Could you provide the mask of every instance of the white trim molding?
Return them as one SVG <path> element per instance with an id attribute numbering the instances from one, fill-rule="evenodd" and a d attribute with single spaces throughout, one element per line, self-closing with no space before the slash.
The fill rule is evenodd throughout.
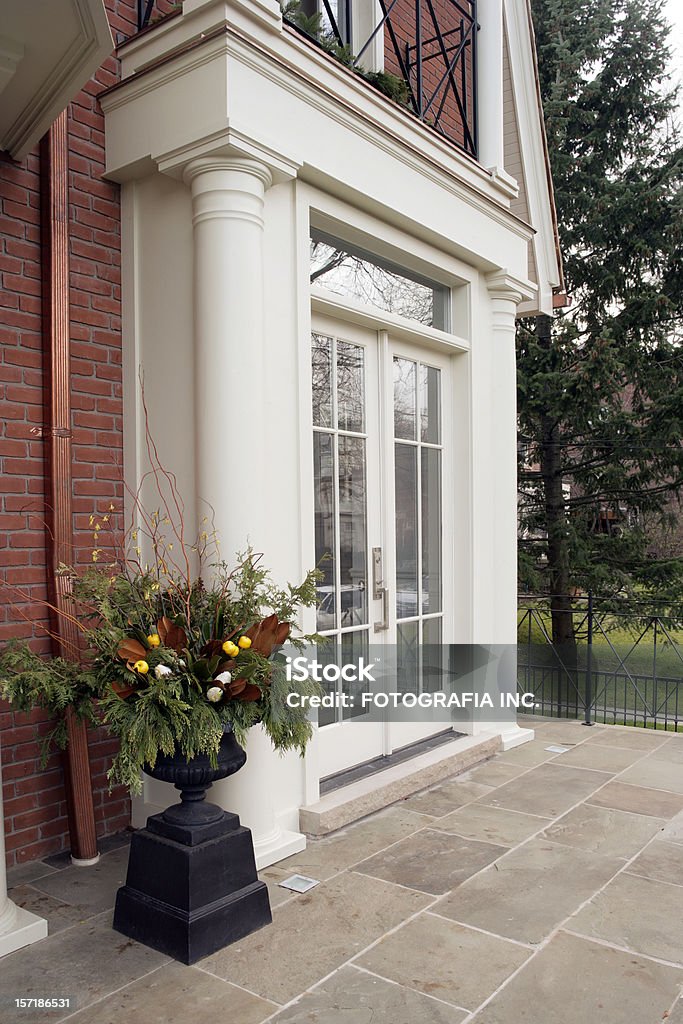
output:
<path id="1" fill-rule="evenodd" d="M 29 4 L 17 4 L 15 0 L 0 0 L 0 23 L 7 35 L 0 43 L 0 81 L 2 96 L 0 111 L 0 149 L 7 150 L 14 159 L 20 160 L 30 151 L 57 117 L 112 51 L 114 46 L 103 0 L 52 0 L 36 17 Z M 52 59 L 46 59 L 45 53 L 53 54 Z M 12 44 L 8 50 L 8 38 Z"/>

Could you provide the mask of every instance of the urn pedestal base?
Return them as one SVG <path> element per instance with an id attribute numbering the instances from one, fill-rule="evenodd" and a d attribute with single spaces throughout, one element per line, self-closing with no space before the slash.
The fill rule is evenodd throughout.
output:
<path id="1" fill-rule="evenodd" d="M 132 838 L 126 884 L 118 891 L 113 924 L 114 929 L 186 964 L 192 964 L 271 922 L 272 918 L 266 884 L 258 880 L 250 830 L 240 826 L 239 818 L 216 807 L 213 819 L 201 824 L 184 825 L 177 821 L 170 821 L 162 814 L 149 817 L 146 827 L 135 833 Z M 203 804 L 206 811 L 213 805 Z"/>

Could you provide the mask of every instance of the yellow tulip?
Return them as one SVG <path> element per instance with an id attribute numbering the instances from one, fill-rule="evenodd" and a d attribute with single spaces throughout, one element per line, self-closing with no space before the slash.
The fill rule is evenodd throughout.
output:
<path id="1" fill-rule="evenodd" d="M 250 648 L 252 644 L 252 640 L 247 636 L 241 636 L 238 641 L 238 646 L 244 650 L 246 650 Z"/>
<path id="2" fill-rule="evenodd" d="M 239 649 L 232 641 L 228 640 L 223 643 L 222 648 L 225 654 L 231 657 L 236 657 L 239 653 Z"/>
<path id="3" fill-rule="evenodd" d="M 159 635 L 155 633 L 155 634 L 148 635 L 146 639 L 148 644 L 151 648 L 155 648 L 160 646 L 160 639 Z"/>
<path id="4" fill-rule="evenodd" d="M 149 672 L 149 667 L 148 663 L 144 660 L 139 660 L 134 663 L 133 668 L 134 671 L 140 674 L 145 675 Z"/>

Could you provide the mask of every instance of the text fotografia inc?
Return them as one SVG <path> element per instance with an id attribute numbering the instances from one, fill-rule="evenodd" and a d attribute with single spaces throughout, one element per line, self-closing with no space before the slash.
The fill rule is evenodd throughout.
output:
<path id="1" fill-rule="evenodd" d="M 466 692 L 448 694 L 444 692 L 414 694 L 416 693 L 390 692 L 364 692 L 360 694 L 340 693 L 331 693 L 323 695 L 306 695 L 291 693 L 286 696 L 286 703 L 291 708 L 335 708 L 350 709 L 354 708 L 369 709 L 410 709 L 415 708 L 444 710 L 466 708 L 506 708 L 515 707 L 534 708 L 536 701 L 534 693 L 528 692 L 517 694 L 505 693 L 493 695 L 488 693 Z"/>

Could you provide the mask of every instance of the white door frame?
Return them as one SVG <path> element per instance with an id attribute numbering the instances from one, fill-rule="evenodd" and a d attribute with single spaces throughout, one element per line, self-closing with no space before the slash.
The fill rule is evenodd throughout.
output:
<path id="1" fill-rule="evenodd" d="M 395 533 L 393 359 L 395 355 L 424 362 L 441 369 L 442 491 L 443 528 L 442 533 L 442 643 L 454 643 L 455 599 L 454 573 L 455 561 L 455 456 L 453 403 L 455 394 L 455 360 L 466 351 L 452 336 L 444 343 L 443 332 L 419 325 L 391 322 L 398 319 L 389 314 L 384 318 L 328 293 L 323 296 L 316 294 L 312 303 L 311 332 L 332 335 L 363 345 L 367 353 L 367 481 L 378 480 L 380 485 L 375 494 L 368 488 L 368 559 L 373 546 L 380 545 L 383 551 L 385 579 L 389 581 L 389 628 L 385 633 L 373 634 L 373 624 L 381 615 L 381 609 L 369 594 L 370 644 L 396 643 L 396 578 Z M 425 722 L 382 722 L 379 736 L 373 724 L 367 722 L 330 724 L 318 729 L 318 778 L 354 766 L 343 762 L 329 744 L 354 750 L 354 765 L 418 741 L 442 730 L 443 723 Z M 371 593 L 371 568 L 368 560 L 368 589 Z M 313 479 L 309 501 L 312 505 Z"/>

